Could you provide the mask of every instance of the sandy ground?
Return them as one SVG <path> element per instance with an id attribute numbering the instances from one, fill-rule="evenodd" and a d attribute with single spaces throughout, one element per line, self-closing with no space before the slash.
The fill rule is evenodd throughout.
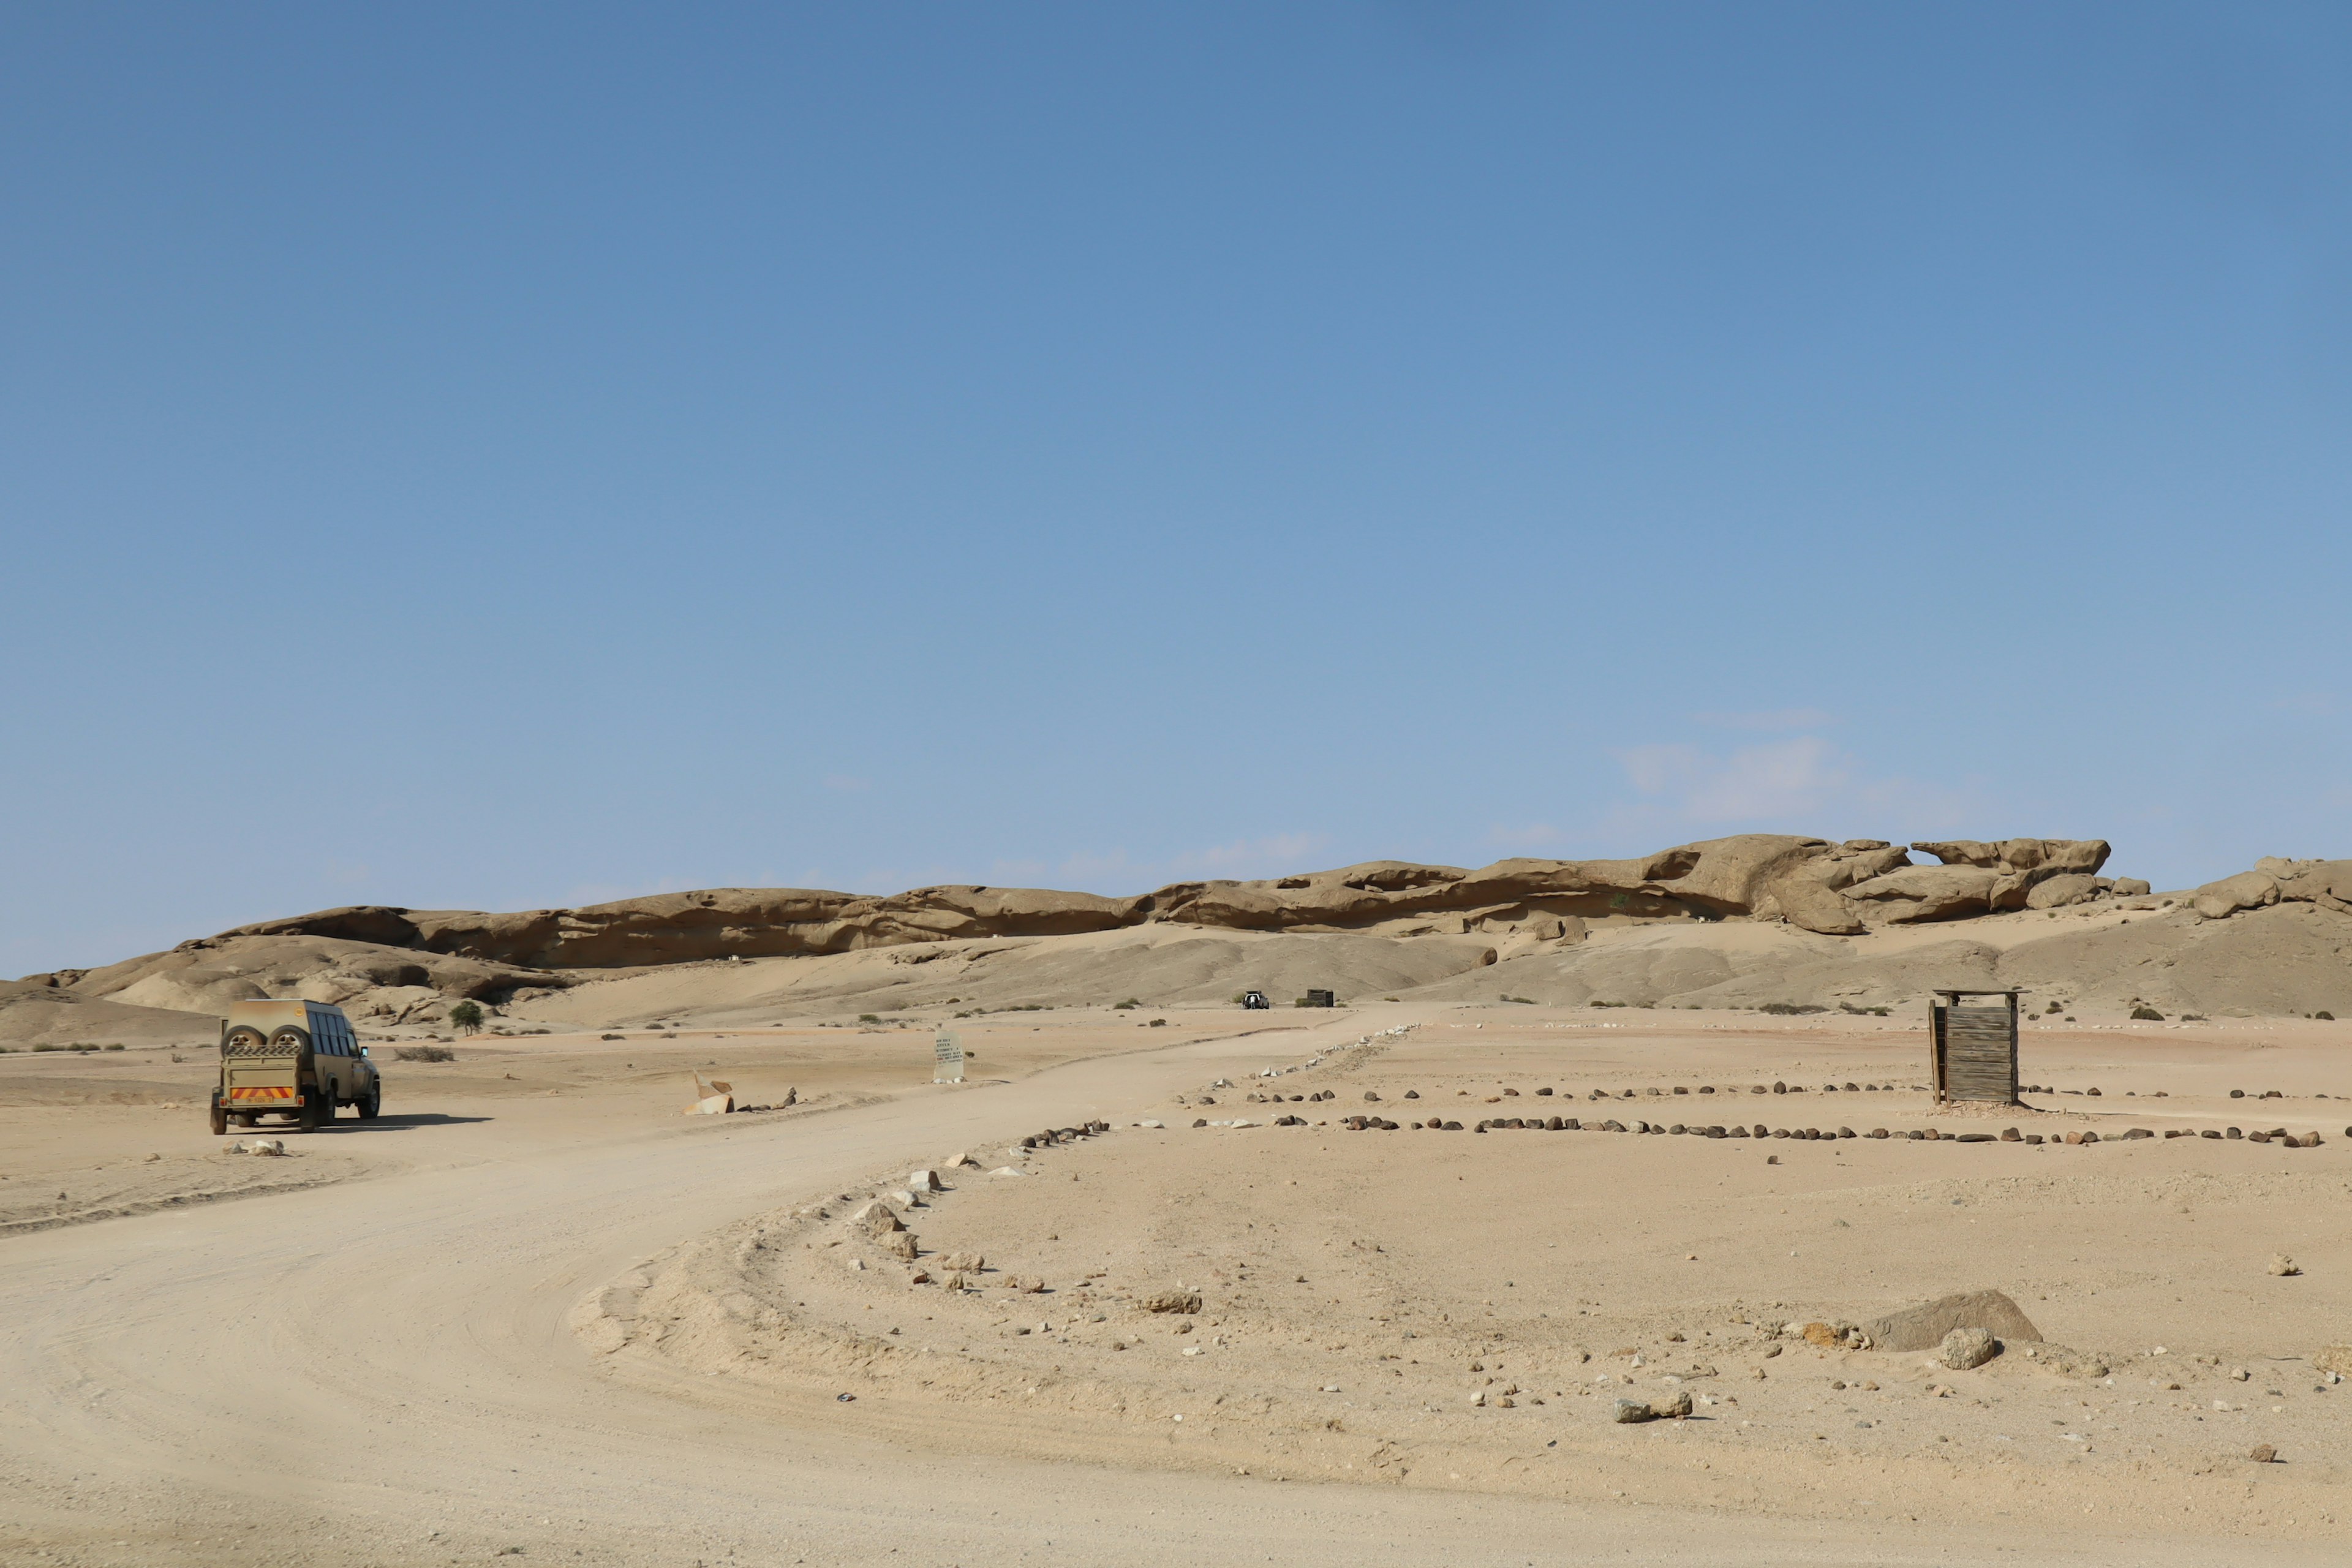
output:
<path id="1" fill-rule="evenodd" d="M 454 1062 L 402 1061 L 398 1042 L 370 1046 L 386 1076 L 385 1111 L 374 1123 L 360 1124 L 347 1110 L 331 1127 L 303 1139 L 275 1120 L 216 1141 L 204 1131 L 205 1098 L 218 1067 L 213 1051 L 186 1046 L 0 1055 L 0 1235 L 412 1169 L 424 1163 L 504 1159 L 524 1140 L 599 1140 L 659 1124 L 692 1099 L 695 1070 L 731 1085 L 739 1104 L 774 1104 L 793 1092 L 799 1103 L 772 1116 L 789 1119 L 929 1088 L 932 1033 L 895 1024 L 748 1030 L 638 1030 L 460 1038 L 450 1044 Z M 1077 1058 L 1139 1048 L 1139 1043 L 1236 1031 L 1224 1014 L 1176 1020 L 1144 1036 L 1122 1015 L 1106 1010 L 1015 1016 L 979 1026 L 989 1039 L 956 1020 L 972 1046 L 969 1086 L 1002 1081 Z M 261 1138 L 287 1139 L 287 1159 L 256 1161 L 226 1152 L 233 1142 Z M 419 1136 L 476 1126 L 484 1131 L 459 1136 Z"/>
<path id="2" fill-rule="evenodd" d="M 1922 1037 L 1901 1019 L 1769 1020 L 1407 1003 L 1329 1016 L 1171 1010 L 1165 1028 L 1108 1010 L 966 1020 L 972 1082 L 929 1085 L 929 1027 L 684 1032 L 461 1041 L 456 1064 L 389 1063 L 385 1118 L 289 1139 L 288 1159 L 227 1155 L 202 1127 L 203 1058 L 160 1051 L 0 1058 L 0 1562 L 445 1563 L 507 1552 L 591 1563 L 1429 1562 L 2157 1563 L 2341 1561 L 2351 1384 L 2328 1386 L 2308 1358 L 2352 1336 L 2352 1090 L 2337 1029 L 2302 1021 L 2035 1028 L 2025 1076 L 2060 1090 L 2006 1118 L 1929 1117 L 1915 1084 Z M 1990 1285 L 2008 1290 L 2069 1358 L 2012 1352 L 1969 1373 L 1886 1352 L 1825 1352 L 1767 1331 Z M 1896 1130 L 2318 1129 L 2318 1149 L 2193 1138 L 2067 1146 L 1465 1130 L 1537 1109 L 1580 1120 Z M 912 1267 L 845 1228 L 861 1201 L 965 1149 L 982 1160 L 908 1218 L 922 1252 Z M 790 1113 L 680 1118 L 689 1066 L 726 1078 L 751 1101 L 803 1096 Z M 1606 1419 L 1616 1396 L 1689 1391 L 1694 1419 L 1626 1427 Z M 986 1255 L 968 1292 L 909 1282 L 958 1250 Z M 1179 1283 L 1203 1296 L 1198 1314 L 1143 1312 L 1141 1298 Z M 1117 1131 L 1031 1152 L 1020 1136 L 1094 1120 Z M 1324 1125 L 1192 1127 L 1283 1113 Z M 1339 1118 L 1370 1111 L 1404 1127 L 1349 1132 Z M 1412 1131 L 1434 1111 L 1465 1131 Z"/>

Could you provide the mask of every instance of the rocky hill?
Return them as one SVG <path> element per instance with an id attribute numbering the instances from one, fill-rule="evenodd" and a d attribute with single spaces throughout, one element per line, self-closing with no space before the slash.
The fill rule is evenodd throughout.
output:
<path id="1" fill-rule="evenodd" d="M 1244 985 L 1361 982 L 1391 994 L 1430 985 L 1481 994 L 1505 968 L 1538 1000 L 1678 1005 L 1827 1005 L 2026 973 L 2086 994 L 2111 967 L 2102 954 L 2144 946 L 2159 927 L 2185 950 L 2194 926 L 2276 911 L 2323 918 L 2287 954 L 2240 955 L 2241 968 L 2267 977 L 2205 1004 L 2232 1011 L 2352 1009 L 2339 946 L 2352 951 L 2352 861 L 2274 861 L 2190 892 L 2157 897 L 2144 881 L 2105 877 L 2106 841 L 2024 838 L 1911 844 L 1747 834 L 1622 860 L 1507 859 L 1479 869 L 1382 861 L 1265 880 L 1180 882 L 1135 897 L 949 885 L 878 897 L 806 889 L 720 889 L 514 914 L 356 906 L 248 925 L 99 968 L 30 976 L 0 988 L 0 1040 L 197 1037 L 236 999 L 289 994 L 337 1003 L 378 1027 L 430 1026 L 460 997 L 594 1024 L 632 1012 L 693 1013 L 707 1004 L 677 989 L 684 971 L 700 972 L 708 1004 L 756 1014 L 837 1009 L 870 993 L 992 993 L 1097 1001 L 1097 991 L 1160 1001 L 1218 999 Z M 709 976 L 716 964 L 757 970 L 750 975 Z"/>

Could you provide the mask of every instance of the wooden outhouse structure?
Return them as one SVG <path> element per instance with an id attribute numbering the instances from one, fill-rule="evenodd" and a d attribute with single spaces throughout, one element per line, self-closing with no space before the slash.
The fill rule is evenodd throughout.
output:
<path id="1" fill-rule="evenodd" d="M 1964 1101 L 2016 1104 L 2019 1095 L 2020 991 L 2012 990 L 1937 990 L 1930 1005 L 1931 1083 L 1936 1102 Z"/>

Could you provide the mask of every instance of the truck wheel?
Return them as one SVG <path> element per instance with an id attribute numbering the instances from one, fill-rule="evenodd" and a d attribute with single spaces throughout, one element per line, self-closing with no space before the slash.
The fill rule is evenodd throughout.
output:
<path id="1" fill-rule="evenodd" d="M 356 1101 L 356 1109 L 359 1118 L 363 1121 L 373 1121 L 380 1114 L 381 1107 L 382 1089 L 380 1081 L 371 1085 L 364 1098 Z"/>
<path id="2" fill-rule="evenodd" d="M 223 1137 L 227 1132 L 228 1120 L 225 1107 L 216 1089 L 212 1096 L 209 1110 L 209 1123 L 211 1134 Z"/>
<path id="3" fill-rule="evenodd" d="M 303 1092 L 295 1117 L 295 1125 L 298 1131 L 308 1132 L 315 1131 L 320 1123 L 320 1094 L 316 1089 Z"/>

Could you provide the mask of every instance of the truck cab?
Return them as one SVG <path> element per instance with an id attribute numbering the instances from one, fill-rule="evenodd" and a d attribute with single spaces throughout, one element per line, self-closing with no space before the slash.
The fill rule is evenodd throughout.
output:
<path id="1" fill-rule="evenodd" d="M 235 1003 L 220 1028 L 221 1073 L 208 1111 L 213 1133 L 225 1135 L 231 1125 L 249 1129 L 264 1115 L 284 1116 L 305 1132 L 333 1118 L 339 1106 L 350 1104 L 362 1120 L 373 1120 L 381 1110 L 382 1086 L 379 1072 L 340 1007 L 298 999 L 261 999 Z"/>

